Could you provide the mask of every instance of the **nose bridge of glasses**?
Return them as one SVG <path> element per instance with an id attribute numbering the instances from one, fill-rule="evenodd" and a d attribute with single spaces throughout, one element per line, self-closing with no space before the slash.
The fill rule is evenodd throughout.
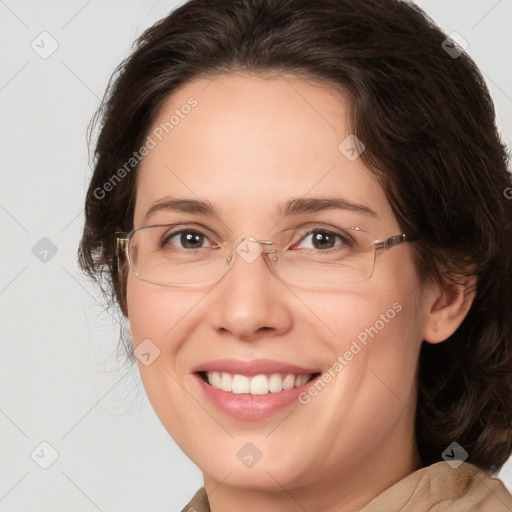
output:
<path id="1" fill-rule="evenodd" d="M 274 242 L 267 240 L 260 240 L 250 236 L 237 238 L 234 242 L 233 249 L 227 259 L 227 263 L 231 264 L 233 260 L 235 252 L 247 263 L 250 264 L 254 262 L 261 254 L 275 253 L 276 249 L 272 247 L 275 245 Z"/>

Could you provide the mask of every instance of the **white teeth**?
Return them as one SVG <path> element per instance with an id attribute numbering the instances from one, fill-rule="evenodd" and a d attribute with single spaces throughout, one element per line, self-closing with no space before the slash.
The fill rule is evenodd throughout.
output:
<path id="1" fill-rule="evenodd" d="M 293 388 L 295 383 L 295 379 L 294 375 L 287 375 L 283 382 L 283 389 L 286 390 L 291 389 Z"/>
<path id="2" fill-rule="evenodd" d="M 239 394 L 243 393 L 248 394 L 250 389 L 250 381 L 248 377 L 241 375 L 234 375 L 232 381 L 232 393 Z"/>
<path id="3" fill-rule="evenodd" d="M 221 376 L 220 389 L 230 392 L 232 391 L 232 377 L 229 373 L 222 372 Z"/>
<path id="4" fill-rule="evenodd" d="M 214 387 L 218 389 L 236 394 L 242 394 L 263 395 L 270 392 L 275 393 L 304 385 L 312 378 L 312 374 L 300 375 L 286 374 L 288 375 L 276 374 L 267 375 L 262 374 L 251 377 L 238 374 L 233 375 L 225 372 L 217 372 L 206 372 L 208 382 Z"/>
<path id="5" fill-rule="evenodd" d="M 269 391 L 274 393 L 277 392 L 282 391 L 283 388 L 282 384 L 283 384 L 281 376 L 276 374 L 274 374 L 270 376 L 269 383 Z"/>
<path id="6" fill-rule="evenodd" d="M 268 379 L 266 375 L 258 375 L 250 379 L 250 394 L 257 395 L 261 395 L 269 393 L 269 383 Z"/>
<path id="7" fill-rule="evenodd" d="M 221 385 L 221 376 L 219 372 L 212 372 L 209 374 L 210 384 L 211 384 L 215 387 L 220 389 Z"/>

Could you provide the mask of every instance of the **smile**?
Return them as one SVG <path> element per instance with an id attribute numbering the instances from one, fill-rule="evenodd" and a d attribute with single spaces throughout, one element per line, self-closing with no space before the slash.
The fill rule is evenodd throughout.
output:
<path id="1" fill-rule="evenodd" d="M 238 374 L 233 374 L 226 372 L 212 371 L 202 372 L 202 379 L 215 388 L 229 393 L 238 394 L 264 395 L 270 393 L 277 393 L 299 387 L 307 383 L 313 378 L 313 374 L 282 374 L 278 373 L 268 374 L 260 374 L 253 376 L 249 376 Z"/>
<path id="2" fill-rule="evenodd" d="M 235 359 L 218 359 L 200 364 L 191 369 L 194 380 L 206 400 L 210 403 L 220 412 L 241 420 L 255 421 L 269 418 L 294 405 L 302 407 L 298 400 L 298 396 L 307 386 L 311 386 L 321 374 L 316 367 L 302 367 L 282 361 L 266 359 L 261 359 L 246 361 Z"/>

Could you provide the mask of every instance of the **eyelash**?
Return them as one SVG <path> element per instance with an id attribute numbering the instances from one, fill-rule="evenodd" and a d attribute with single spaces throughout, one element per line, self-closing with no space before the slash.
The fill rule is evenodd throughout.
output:
<path id="1" fill-rule="evenodd" d="M 341 244 L 335 245 L 334 247 L 324 250 L 319 249 L 319 252 L 325 252 L 337 250 L 336 248 L 347 245 L 352 247 L 355 243 L 349 235 L 331 230 L 319 226 L 317 227 L 309 228 L 302 233 L 300 239 L 288 247 L 293 247 L 303 243 L 306 238 L 312 234 L 319 233 L 330 236 L 334 235 L 337 239 L 341 240 Z M 189 233 L 202 236 L 207 240 L 209 240 L 208 236 L 198 230 L 191 228 L 182 229 L 163 235 L 160 242 L 160 246 L 163 247 L 172 239 L 184 233 Z M 203 247 L 190 249 L 179 247 L 176 249 L 191 252 L 205 248 Z M 212 248 L 219 247 L 216 243 Z"/>

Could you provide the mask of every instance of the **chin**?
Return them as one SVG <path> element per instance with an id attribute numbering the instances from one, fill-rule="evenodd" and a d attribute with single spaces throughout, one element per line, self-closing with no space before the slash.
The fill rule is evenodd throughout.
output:
<path id="1" fill-rule="evenodd" d="M 263 438 L 259 442 L 257 438 L 253 442 L 242 438 L 236 437 L 229 440 L 229 446 L 218 446 L 218 453 L 208 453 L 207 459 L 204 452 L 199 458 L 190 457 L 205 475 L 217 482 L 234 487 L 271 492 L 275 492 L 304 485 L 305 474 L 302 469 L 307 465 L 301 457 L 300 465 L 297 460 L 300 455 L 297 445 L 291 446 L 281 443 L 276 446 Z"/>

